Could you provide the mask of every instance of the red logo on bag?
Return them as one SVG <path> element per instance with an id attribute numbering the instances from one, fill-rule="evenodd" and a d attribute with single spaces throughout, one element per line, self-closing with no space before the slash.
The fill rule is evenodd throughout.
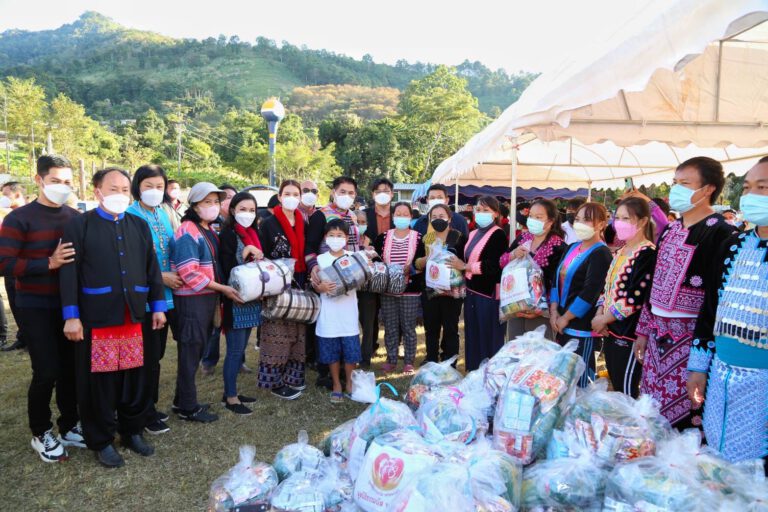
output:
<path id="1" fill-rule="evenodd" d="M 339 261 L 339 265 L 343 268 L 349 267 L 351 263 L 349 259 L 349 258 L 344 257 L 346 258 L 341 258 Z"/>
<path id="2" fill-rule="evenodd" d="M 502 291 L 507 292 L 512 291 L 515 285 L 515 279 L 512 274 L 508 274 L 502 278 L 501 285 Z"/>
<path id="3" fill-rule="evenodd" d="M 387 453 L 382 453 L 375 459 L 373 469 L 373 482 L 376 487 L 383 491 L 390 491 L 396 488 L 399 484 L 402 478 L 404 469 L 404 463 L 402 459 L 396 458 L 391 458 Z"/>
<path id="4" fill-rule="evenodd" d="M 436 265 L 431 265 L 429 271 L 429 275 L 432 280 L 436 280 L 439 278 L 440 270 L 438 266 Z"/>
<path id="5" fill-rule="evenodd" d="M 271 265 L 268 265 L 264 268 L 268 271 L 272 271 L 275 270 L 275 266 L 270 264 Z"/>

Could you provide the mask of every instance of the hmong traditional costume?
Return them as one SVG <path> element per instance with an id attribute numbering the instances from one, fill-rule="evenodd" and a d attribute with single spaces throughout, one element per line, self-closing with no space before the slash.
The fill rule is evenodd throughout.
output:
<path id="1" fill-rule="evenodd" d="M 660 403 L 662 413 L 676 428 L 701 427 L 700 409 L 694 412 L 686 390 L 688 357 L 696 321 L 704 302 L 705 290 L 717 286 L 717 277 L 710 267 L 713 255 L 718 253 L 720 245 L 736 231 L 720 214 L 712 214 L 694 225 L 687 228 L 681 220 L 669 224 L 660 237 L 650 298 L 644 307 L 635 334 L 646 336 L 648 340 L 643 366 L 640 392 L 650 395 Z"/>
<path id="2" fill-rule="evenodd" d="M 695 337 L 692 342 L 688 371 L 709 373 L 703 424 L 708 444 L 722 453 L 725 458 L 733 462 L 766 457 L 768 453 L 768 240 L 760 238 L 754 230 L 731 237 L 723 247 L 721 283 L 707 290 L 705 302 L 696 325 Z"/>
<path id="3" fill-rule="evenodd" d="M 122 214 L 114 216 L 98 208 L 72 220 L 65 228 L 63 241 L 72 243 L 76 253 L 75 262 L 60 269 L 61 295 L 64 320 L 79 318 L 83 324 L 84 340 L 77 343 L 78 402 L 85 439 L 89 448 L 99 451 L 111 444 L 116 429 L 124 437 L 141 433 L 152 409 L 151 391 L 144 366 L 144 350 L 141 325 L 146 313 L 144 308 L 148 303 L 151 312 L 165 312 L 167 308 L 161 274 L 148 225 L 136 216 Z"/>

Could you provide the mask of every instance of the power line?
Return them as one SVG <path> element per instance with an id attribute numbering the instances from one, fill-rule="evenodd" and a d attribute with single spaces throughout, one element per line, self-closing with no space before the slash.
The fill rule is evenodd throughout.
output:
<path id="1" fill-rule="evenodd" d="M 207 135 L 202 132 L 195 130 L 192 136 L 198 139 L 211 145 L 220 146 L 228 148 L 234 151 L 238 152 L 242 149 L 231 144 L 215 140 L 209 135 Z"/>

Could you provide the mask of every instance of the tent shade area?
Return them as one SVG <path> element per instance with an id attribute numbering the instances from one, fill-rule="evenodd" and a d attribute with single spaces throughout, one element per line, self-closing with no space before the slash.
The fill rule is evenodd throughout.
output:
<path id="1" fill-rule="evenodd" d="M 528 188 L 518 187 L 516 193 L 518 199 L 532 200 L 537 198 L 552 199 L 570 199 L 578 197 L 587 197 L 589 193 L 587 188 L 572 189 L 564 188 L 557 189 L 551 188 Z M 486 186 L 464 185 L 459 187 L 459 204 L 466 204 L 474 202 L 479 196 L 489 195 L 501 199 L 510 200 L 511 194 L 511 190 L 509 186 Z M 426 191 L 429 186 L 429 182 L 413 194 L 412 200 L 426 201 Z M 455 187 L 448 187 L 451 202 L 455 201 Z"/>
<path id="2" fill-rule="evenodd" d="M 512 106 L 436 168 L 431 181 L 451 185 L 457 180 L 490 186 L 586 189 L 621 188 L 630 176 L 636 186 L 669 183 L 677 166 L 692 156 L 709 156 L 722 162 L 727 173 L 742 175 L 761 157 L 768 154 L 768 0 L 684 0 L 668 1 L 648 0 L 639 4 L 636 14 L 626 24 L 618 25 L 612 37 L 570 55 L 559 67 L 538 77 Z"/>

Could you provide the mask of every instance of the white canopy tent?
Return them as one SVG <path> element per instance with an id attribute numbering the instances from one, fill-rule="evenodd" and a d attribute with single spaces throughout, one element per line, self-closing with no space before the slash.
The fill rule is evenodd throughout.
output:
<path id="1" fill-rule="evenodd" d="M 612 37 L 574 55 L 555 70 L 538 77 L 512 106 L 436 169 L 431 182 L 444 184 L 511 185 L 513 197 L 516 187 L 593 188 L 623 187 L 625 177 L 632 177 L 636 185 L 670 182 L 676 165 L 692 156 L 705 155 L 720 160 L 728 173 L 744 174 L 768 149 L 768 0 L 649 0 L 643 3 L 631 21 L 618 27 Z"/>

